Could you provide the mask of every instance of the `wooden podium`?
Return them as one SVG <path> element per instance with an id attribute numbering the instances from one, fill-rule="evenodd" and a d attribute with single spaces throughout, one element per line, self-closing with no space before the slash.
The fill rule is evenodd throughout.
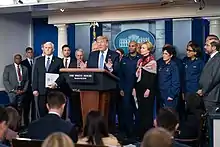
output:
<path id="1" fill-rule="evenodd" d="M 111 90 L 113 90 L 117 88 L 118 77 L 115 76 L 109 72 L 103 69 L 89 68 L 84 69 L 74 68 L 63 68 L 61 69 L 60 70 L 61 74 L 63 75 L 71 89 L 79 89 L 80 91 L 81 107 L 82 110 L 83 124 L 85 124 L 85 120 L 88 113 L 92 110 L 99 110 L 105 118 L 106 122 L 108 122 L 108 114 L 109 106 L 110 94 Z"/>

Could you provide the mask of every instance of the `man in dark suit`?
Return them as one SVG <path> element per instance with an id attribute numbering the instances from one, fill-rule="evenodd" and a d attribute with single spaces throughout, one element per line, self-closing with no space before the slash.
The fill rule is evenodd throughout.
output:
<path id="1" fill-rule="evenodd" d="M 113 51 L 108 48 L 108 38 L 104 36 L 98 36 L 97 39 L 98 51 L 94 51 L 90 53 L 89 58 L 87 63 L 87 67 L 90 68 L 96 68 L 105 69 L 110 72 L 117 76 L 119 72 L 119 55 L 117 52 Z M 116 109 L 116 99 L 115 95 L 116 91 L 112 91 L 114 92 L 111 92 L 111 96 L 109 110 L 109 122 L 108 122 L 111 133 L 115 131 L 115 127 Z"/>
<path id="2" fill-rule="evenodd" d="M 69 112 L 71 113 L 70 115 L 70 119 L 72 123 L 79 127 L 82 127 L 82 116 L 81 109 L 80 94 L 78 90 L 72 90 L 69 86 L 64 80 L 60 86 L 62 92 L 69 98 Z M 81 64 L 77 59 L 73 58 L 70 57 L 71 53 L 71 50 L 69 46 L 68 45 L 64 45 L 63 47 L 62 45 L 62 52 L 64 57 L 63 59 L 63 63 L 65 68 L 77 68 L 77 65 L 81 66 L 85 66 L 83 61 L 81 61 Z M 68 117 L 68 113 L 65 113 L 64 112 L 63 118 Z M 76 55 L 78 55 L 77 50 L 75 54 Z M 68 110 L 64 109 L 67 111 L 68 112 Z M 67 116 L 64 115 L 66 114 Z M 81 55 L 80 53 L 79 55 Z"/>
<path id="3" fill-rule="evenodd" d="M 66 101 L 65 95 L 61 92 L 57 91 L 52 91 L 48 94 L 47 98 L 47 102 L 46 106 L 49 112 L 47 115 L 35 121 L 29 125 L 28 130 L 27 137 L 32 139 L 36 139 L 43 140 L 47 137 L 52 133 L 57 132 L 61 132 L 65 133 L 71 137 L 74 143 L 76 143 L 78 139 L 77 133 L 73 124 L 69 122 L 62 119 L 61 117 L 63 113 Z"/>
<path id="4" fill-rule="evenodd" d="M 113 51 L 108 48 L 108 38 L 104 36 L 101 36 L 97 37 L 97 43 L 99 50 L 97 51 L 92 52 L 89 54 L 89 58 L 87 63 L 87 67 L 90 68 L 96 68 L 105 69 L 114 74 L 117 75 L 119 67 L 119 54 L 117 52 Z"/>
<path id="5" fill-rule="evenodd" d="M 215 112 L 218 107 L 219 109 L 220 105 L 220 92 L 219 94 L 220 88 L 220 63 L 220 52 L 219 54 L 220 46 L 220 41 L 214 38 L 214 39 L 207 40 L 205 46 L 205 51 L 210 57 L 208 61 L 204 67 L 200 77 L 199 84 L 199 89 L 197 93 L 201 96 L 203 97 L 204 102 L 205 106 L 209 113 L 210 112 Z"/>
<path id="6" fill-rule="evenodd" d="M 38 104 L 39 114 L 42 118 L 47 112 L 46 105 L 45 106 L 46 100 L 46 96 L 49 90 L 49 88 L 46 88 L 45 83 L 46 72 L 47 73 L 52 73 L 59 74 L 60 67 L 61 68 L 63 68 L 63 64 L 62 59 L 61 59 L 57 57 L 53 56 L 54 46 L 54 44 L 50 42 L 46 42 L 44 45 L 44 50 L 45 56 L 40 57 L 36 59 L 34 68 L 33 69 L 33 79 L 32 83 L 33 95 L 36 97 L 38 97 Z"/>
<path id="7" fill-rule="evenodd" d="M 31 111 L 33 115 L 34 113 L 33 114 L 34 108 L 33 110 L 34 103 L 34 99 L 32 90 L 32 86 L 30 85 L 32 85 L 31 81 L 32 75 L 33 57 L 33 49 L 31 47 L 27 47 L 25 51 L 26 51 L 26 59 L 21 62 L 21 64 L 27 68 L 28 69 L 28 73 L 29 83 L 27 93 L 25 97 L 24 98 L 24 124 L 27 126 L 29 124 L 30 120 L 29 121 L 30 106 L 32 106 L 32 110 Z M 32 115 L 32 119 L 34 119 L 32 114 L 31 117 Z"/>
<path id="8" fill-rule="evenodd" d="M 15 107 L 19 112 L 21 115 L 21 110 L 23 109 L 22 105 L 23 101 L 23 99 L 27 91 L 29 82 L 28 75 L 28 70 L 25 66 L 21 65 L 22 57 L 20 54 L 16 54 L 14 57 L 14 63 L 6 66 L 4 70 L 3 77 L 3 83 L 8 94 L 11 105 Z"/>

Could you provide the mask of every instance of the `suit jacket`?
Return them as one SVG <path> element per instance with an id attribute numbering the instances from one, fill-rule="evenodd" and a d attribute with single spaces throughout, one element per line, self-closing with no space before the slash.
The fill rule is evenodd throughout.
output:
<path id="1" fill-rule="evenodd" d="M 204 100 L 207 101 L 214 102 L 218 102 L 220 103 L 220 68 L 220 53 L 218 53 L 208 61 L 204 67 L 200 77 L 199 84 L 200 89 L 202 89 L 204 96 Z"/>
<path id="2" fill-rule="evenodd" d="M 3 75 L 3 83 L 5 87 L 7 93 L 9 93 L 13 91 L 11 90 L 16 90 L 18 88 L 19 84 L 17 77 L 16 69 L 14 65 L 15 64 L 9 64 L 11 65 L 7 65 L 4 70 Z M 28 75 L 28 70 L 25 66 L 21 65 L 22 73 L 22 80 L 20 84 L 22 85 L 20 85 L 26 93 L 26 90 L 27 92 L 29 82 Z"/>
<path id="3" fill-rule="evenodd" d="M 32 71 L 32 66 L 34 65 L 31 66 L 28 60 L 29 59 L 26 59 L 24 60 L 20 63 L 28 69 L 29 85 L 31 85 Z"/>
<path id="4" fill-rule="evenodd" d="M 28 126 L 28 128 L 27 137 L 32 139 L 36 139 L 43 140 L 47 137 L 52 133 L 57 132 L 62 132 L 70 136 L 71 139 L 72 137 L 73 142 L 76 143 L 78 139 L 77 133 L 75 128 L 72 123 L 64 120 L 57 115 L 55 114 L 49 114 L 44 117 L 40 118 L 40 119 L 35 121 Z"/>
<path id="5" fill-rule="evenodd" d="M 112 73 L 116 75 L 118 75 L 119 67 L 119 54 L 116 52 L 109 49 L 108 50 L 106 57 L 105 62 L 108 62 L 109 57 L 112 61 L 113 65 L 113 69 Z M 90 68 L 98 68 L 99 56 L 100 51 L 93 51 L 95 52 L 91 52 L 89 55 L 89 58 L 87 63 L 87 67 Z M 108 70 L 108 69 L 104 64 L 104 69 Z"/>
<path id="6" fill-rule="evenodd" d="M 45 77 L 46 73 L 54 73 L 58 74 L 60 73 L 59 70 L 64 67 L 63 64 L 62 59 L 59 58 L 54 56 L 53 57 L 48 71 L 46 71 L 45 64 L 45 56 L 41 56 L 41 57 L 36 58 L 35 63 L 33 69 L 33 76 L 32 87 L 33 91 L 38 91 L 40 95 L 44 95 L 46 94 L 45 81 Z"/>

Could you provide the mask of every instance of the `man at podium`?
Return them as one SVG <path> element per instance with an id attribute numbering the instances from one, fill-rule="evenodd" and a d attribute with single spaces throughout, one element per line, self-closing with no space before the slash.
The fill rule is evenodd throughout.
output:
<path id="1" fill-rule="evenodd" d="M 119 54 L 117 52 L 113 51 L 108 48 L 108 38 L 105 36 L 101 36 L 97 37 L 97 45 L 99 50 L 92 52 L 89 54 L 89 58 L 87 63 L 87 67 L 90 68 L 96 68 L 105 69 L 114 74 L 117 75 L 117 74 L 119 67 Z"/>
<path id="2" fill-rule="evenodd" d="M 87 67 L 90 68 L 97 68 L 104 69 L 108 71 L 117 76 L 119 71 L 119 55 L 117 52 L 113 51 L 108 48 L 108 38 L 105 36 L 99 36 L 98 38 L 97 36 L 97 41 L 98 51 L 94 51 L 90 53 L 89 58 L 87 63 Z M 109 123 L 109 127 L 113 132 L 115 129 L 115 125 L 116 107 L 116 96 L 117 91 L 116 90 L 113 92 L 111 92 L 110 97 L 111 97 L 109 105 L 109 113 L 108 120 L 109 118 L 108 125 Z"/>

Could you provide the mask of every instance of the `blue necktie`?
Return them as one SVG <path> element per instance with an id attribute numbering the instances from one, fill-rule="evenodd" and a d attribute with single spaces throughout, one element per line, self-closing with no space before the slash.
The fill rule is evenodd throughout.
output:
<path id="1" fill-rule="evenodd" d="M 48 56 L 46 64 L 46 71 L 48 71 L 50 66 L 50 58 Z"/>
<path id="2" fill-rule="evenodd" d="M 101 52 L 100 63 L 99 68 L 104 69 L 104 54 L 105 53 Z"/>

